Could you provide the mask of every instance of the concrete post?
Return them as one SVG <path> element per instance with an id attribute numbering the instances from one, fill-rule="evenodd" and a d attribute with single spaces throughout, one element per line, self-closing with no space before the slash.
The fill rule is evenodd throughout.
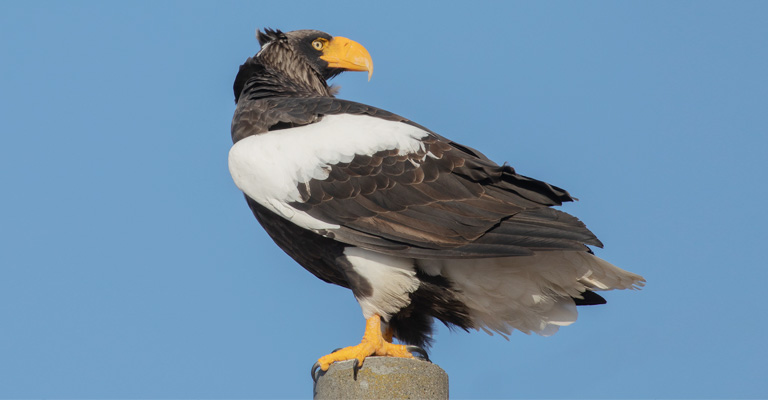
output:
<path id="1" fill-rule="evenodd" d="M 448 375 L 438 366 L 429 362 L 416 359 L 409 359 L 389 357 L 368 357 L 361 368 L 356 373 L 353 369 L 354 361 L 339 362 L 332 364 L 328 371 L 319 373 L 314 385 L 314 400 L 327 399 L 448 399 L 449 388 L 448 381 Z"/>

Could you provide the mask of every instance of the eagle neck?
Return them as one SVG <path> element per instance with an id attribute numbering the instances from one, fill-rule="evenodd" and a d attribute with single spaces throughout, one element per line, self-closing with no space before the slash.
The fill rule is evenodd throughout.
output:
<path id="1" fill-rule="evenodd" d="M 237 97 L 238 102 L 240 97 L 250 100 L 257 100 L 278 97 L 297 97 L 301 98 L 312 97 L 324 97 L 333 96 L 332 91 L 323 78 L 319 76 L 312 76 L 314 71 L 306 72 L 306 79 L 299 79 L 293 74 L 287 74 L 269 67 L 259 65 L 259 68 L 254 68 L 252 74 L 246 80 L 241 93 Z"/>
<path id="2" fill-rule="evenodd" d="M 249 91 L 248 98 L 251 99 L 269 97 L 318 97 L 331 96 L 331 91 L 325 79 L 304 58 L 297 54 L 285 43 L 277 42 L 264 47 L 251 61 L 260 64 L 261 68 L 257 68 L 246 86 Z"/>

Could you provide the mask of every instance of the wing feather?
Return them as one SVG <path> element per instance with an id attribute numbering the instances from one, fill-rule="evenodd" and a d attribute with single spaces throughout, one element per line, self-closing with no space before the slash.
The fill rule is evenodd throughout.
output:
<path id="1" fill-rule="evenodd" d="M 238 140 L 257 132 L 305 125 L 321 121 L 325 115 L 348 114 L 368 116 L 373 124 L 378 120 L 394 121 L 424 130 L 424 136 L 408 148 L 389 148 L 365 154 L 355 154 L 350 161 L 329 162 L 325 167 L 324 179 L 313 178 L 297 184 L 299 201 L 289 202 L 290 206 L 316 219 L 340 227 L 329 231 L 325 235 L 342 242 L 374 250 L 420 258 L 474 258 L 532 254 L 533 250 L 586 250 L 585 244 L 601 246 L 599 241 L 577 218 L 549 207 L 574 200 L 565 190 L 518 174 L 508 165 L 499 166 L 477 151 L 444 138 L 404 118 L 376 108 L 333 98 L 269 99 L 260 103 L 258 110 L 238 109 L 233 124 L 233 140 Z M 345 160 L 343 156 L 321 155 L 327 159 Z"/>
<path id="2" fill-rule="evenodd" d="M 321 220 L 343 226 L 335 235 L 337 240 L 381 251 L 385 241 L 403 244 L 385 251 L 425 258 L 450 257 L 456 258 L 491 257 L 532 254 L 532 250 L 586 250 L 585 244 L 602 245 L 579 219 L 548 207 L 565 191 L 516 174 L 507 166 L 496 166 L 455 149 L 438 148 L 438 152 L 430 152 L 434 139 L 432 144 L 425 140 L 424 151 L 405 155 L 389 150 L 364 157 L 357 155 L 352 163 L 332 165 L 330 176 L 351 176 L 344 186 L 331 177 L 317 185 L 322 192 L 313 197 L 330 194 L 333 199 L 292 205 Z M 365 239 L 354 238 L 362 233 L 366 234 Z M 350 190 L 359 186 L 367 190 Z"/>

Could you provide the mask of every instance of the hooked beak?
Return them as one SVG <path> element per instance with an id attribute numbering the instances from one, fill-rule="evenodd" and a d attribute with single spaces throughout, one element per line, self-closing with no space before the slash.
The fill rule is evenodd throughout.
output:
<path id="1" fill-rule="evenodd" d="M 327 62 L 329 67 L 342 69 L 349 71 L 368 71 L 368 80 L 370 81 L 373 71 L 373 62 L 371 57 L 367 50 L 360 44 L 350 39 L 342 37 L 334 37 L 323 51 L 323 55 L 319 57 Z"/>

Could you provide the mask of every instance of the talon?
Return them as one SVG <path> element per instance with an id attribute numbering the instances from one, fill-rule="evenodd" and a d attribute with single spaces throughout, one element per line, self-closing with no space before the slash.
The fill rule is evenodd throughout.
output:
<path id="1" fill-rule="evenodd" d="M 374 315 L 366 320 L 366 329 L 360 344 L 340 349 L 320 358 L 317 363 L 322 371 L 327 371 L 330 366 L 333 362 L 349 360 L 355 359 L 355 370 L 362 367 L 365 358 L 374 355 L 407 358 L 415 358 L 404 345 L 400 345 L 389 343 L 382 334 L 381 329 L 381 320 L 378 315 Z M 421 353 L 425 353 L 421 348 Z"/>
<path id="2" fill-rule="evenodd" d="M 356 382 L 358 375 L 359 369 L 361 368 L 361 364 L 360 360 L 356 359 L 354 359 L 353 369 L 353 378 Z"/>
<path id="3" fill-rule="evenodd" d="M 422 360 L 426 361 L 431 362 L 429 358 L 428 354 L 426 350 L 420 347 L 411 345 L 407 345 L 406 350 L 410 352 L 416 358 L 422 359 Z"/>
<path id="4" fill-rule="evenodd" d="M 311 376 L 314 382 L 315 381 L 316 382 L 319 376 L 318 369 L 322 368 L 319 362 L 315 362 L 312 367 L 311 370 Z"/>

